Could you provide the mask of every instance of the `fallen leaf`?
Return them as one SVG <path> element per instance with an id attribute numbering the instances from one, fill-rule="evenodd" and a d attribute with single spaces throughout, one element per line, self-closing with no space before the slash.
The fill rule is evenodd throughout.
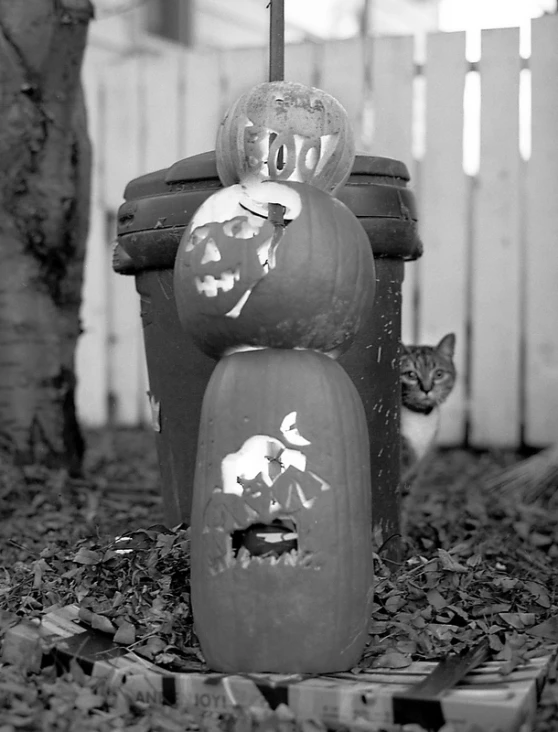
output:
<path id="1" fill-rule="evenodd" d="M 514 578 L 508 577 L 496 577 L 492 582 L 493 585 L 504 590 L 510 590 L 516 587 L 518 580 Z"/>
<path id="2" fill-rule="evenodd" d="M 81 547 L 74 557 L 72 561 L 79 564 L 88 565 L 97 565 L 101 560 L 101 556 L 98 552 L 90 550 L 84 547 Z"/>
<path id="3" fill-rule="evenodd" d="M 152 660 L 157 654 L 161 653 L 166 646 L 167 645 L 163 639 L 157 636 L 153 636 L 148 638 L 145 644 L 136 647 L 135 649 L 137 653 L 146 657 Z"/>
<path id="4" fill-rule="evenodd" d="M 431 623 L 426 627 L 440 640 L 449 640 L 453 638 L 455 634 L 456 629 L 454 625 L 450 624 L 436 623 Z"/>
<path id="5" fill-rule="evenodd" d="M 116 643 L 128 646 L 134 643 L 136 639 L 136 633 L 135 628 L 129 621 L 123 621 L 118 627 L 114 636 L 114 640 Z"/>
<path id="6" fill-rule="evenodd" d="M 79 692 L 74 702 L 76 707 L 84 711 L 88 711 L 103 706 L 104 700 L 90 689 L 86 687 Z"/>
<path id="7" fill-rule="evenodd" d="M 396 644 L 397 651 L 405 655 L 411 655 L 415 653 L 417 649 L 417 645 L 415 641 L 409 640 L 399 640 Z"/>
<path id="8" fill-rule="evenodd" d="M 491 616 L 495 614 L 500 613 L 506 612 L 510 609 L 511 605 L 510 603 L 499 603 L 495 604 L 491 604 L 486 606 L 473 608 L 471 615 L 474 618 L 490 615 Z"/>
<path id="9" fill-rule="evenodd" d="M 539 624 L 529 628 L 527 628 L 525 632 L 532 636 L 535 636 L 544 638 L 554 642 L 558 642 L 558 617 L 554 616 Z"/>
<path id="10" fill-rule="evenodd" d="M 372 665 L 373 668 L 388 668 L 395 669 L 408 667 L 413 662 L 409 656 L 396 651 L 388 651 L 375 659 Z"/>
<path id="11" fill-rule="evenodd" d="M 545 534 L 542 534 L 538 532 L 532 532 L 529 536 L 530 543 L 537 547 L 547 546 L 553 542 L 553 538 Z"/>
<path id="12" fill-rule="evenodd" d="M 442 569 L 453 572 L 461 573 L 465 573 L 469 571 L 465 566 L 453 559 L 449 552 L 445 550 L 440 548 L 438 551 L 438 556 L 441 562 Z"/>
<path id="13" fill-rule="evenodd" d="M 550 608 L 551 602 L 547 590 L 540 583 L 532 581 L 526 581 L 524 584 L 526 589 L 534 596 L 536 603 L 545 608 Z"/>
<path id="14" fill-rule="evenodd" d="M 434 588 L 427 591 L 427 599 L 430 605 L 431 605 L 437 610 L 444 608 L 447 604 L 446 600 L 439 591 Z"/>
<path id="15" fill-rule="evenodd" d="M 474 554 L 469 557 L 466 561 L 467 566 L 474 568 L 478 567 L 482 562 L 482 556 L 478 554 Z"/>
<path id="16" fill-rule="evenodd" d="M 533 625 L 536 619 L 535 613 L 525 613 L 519 612 L 515 613 L 505 612 L 500 612 L 499 615 L 504 621 L 517 630 L 523 630 L 527 627 Z"/>
<path id="17" fill-rule="evenodd" d="M 402 595 L 392 595 L 386 599 L 385 604 L 386 609 L 391 613 L 396 613 L 399 609 L 405 605 L 405 600 Z"/>
<path id="18" fill-rule="evenodd" d="M 94 612 L 84 607 L 80 607 L 78 614 L 79 618 L 88 624 L 94 629 L 113 635 L 115 634 L 116 629 L 112 622 L 107 617 Z"/>

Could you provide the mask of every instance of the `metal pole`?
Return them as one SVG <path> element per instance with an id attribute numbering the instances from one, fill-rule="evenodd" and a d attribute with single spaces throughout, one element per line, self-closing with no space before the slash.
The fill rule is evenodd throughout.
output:
<path id="1" fill-rule="evenodd" d="M 270 15 L 269 54 L 269 82 L 284 80 L 284 29 L 285 25 L 284 18 L 284 0 L 269 0 Z M 285 209 L 282 205 L 270 203 L 268 209 L 268 220 L 276 227 L 284 227 L 284 213 Z M 280 236 L 279 229 L 275 229 L 275 236 Z"/>
<path id="2" fill-rule="evenodd" d="M 269 81 L 279 81 L 284 79 L 284 30 L 285 26 L 284 11 L 284 0 L 269 0 L 270 14 L 270 27 L 269 42 L 270 46 L 269 59 Z"/>

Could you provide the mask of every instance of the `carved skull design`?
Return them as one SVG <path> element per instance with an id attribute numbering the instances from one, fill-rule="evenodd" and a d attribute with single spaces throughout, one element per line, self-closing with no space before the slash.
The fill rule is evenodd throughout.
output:
<path id="1" fill-rule="evenodd" d="M 269 183 L 265 185 L 247 186 L 235 185 L 218 192 L 205 201 L 195 214 L 181 244 L 183 263 L 190 272 L 187 282 L 192 280 L 198 294 L 207 300 L 203 310 L 212 314 L 235 318 L 239 316 L 253 289 L 276 265 L 276 252 L 282 238 L 283 228 L 274 226 L 267 218 L 269 201 L 276 201 L 285 207 L 285 217 L 291 220 L 299 215 L 301 207 L 300 198 L 292 189 Z"/>

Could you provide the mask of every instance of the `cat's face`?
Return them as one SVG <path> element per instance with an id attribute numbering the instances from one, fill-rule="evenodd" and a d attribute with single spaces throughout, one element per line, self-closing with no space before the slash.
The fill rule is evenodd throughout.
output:
<path id="1" fill-rule="evenodd" d="M 400 361 L 400 377 L 402 392 L 402 404 L 413 411 L 428 412 L 436 406 L 444 402 L 454 386 L 456 377 L 456 371 L 453 361 L 455 342 L 455 335 L 451 333 L 443 337 L 437 346 L 403 346 Z"/>

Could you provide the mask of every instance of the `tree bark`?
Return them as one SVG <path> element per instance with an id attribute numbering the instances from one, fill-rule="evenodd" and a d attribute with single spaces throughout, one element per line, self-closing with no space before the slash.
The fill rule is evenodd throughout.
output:
<path id="1" fill-rule="evenodd" d="M 80 73 L 93 6 L 89 0 L 0 0 L 0 448 L 20 464 L 36 462 L 53 466 L 67 466 L 73 474 L 79 472 L 85 447 L 74 408 L 75 377 L 74 354 L 80 329 L 79 320 L 83 264 L 88 226 L 91 156 Z"/>

